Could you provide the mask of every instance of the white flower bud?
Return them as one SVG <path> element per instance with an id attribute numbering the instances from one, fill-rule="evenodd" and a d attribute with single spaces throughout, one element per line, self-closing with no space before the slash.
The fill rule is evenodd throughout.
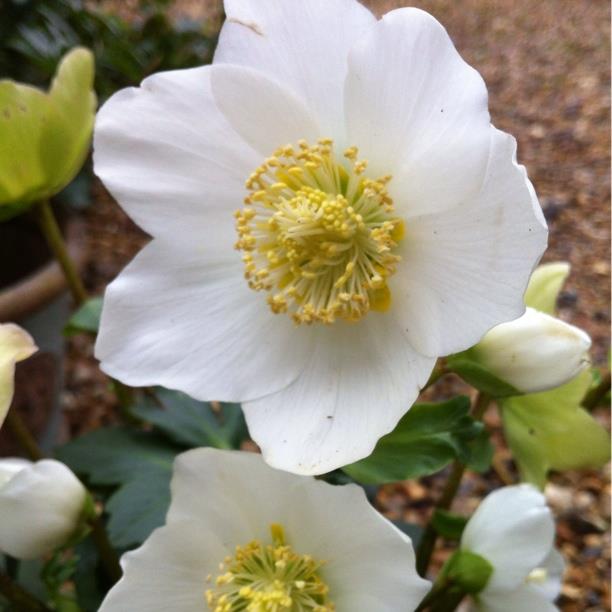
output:
<path id="1" fill-rule="evenodd" d="M 67 466 L 55 460 L 42 460 L 35 463 L 19 459 L 5 459 L 0 461 L 0 551 L 20 559 L 30 559 L 39 557 L 62 546 L 77 529 L 85 507 L 87 493 L 83 485 Z"/>
<path id="2" fill-rule="evenodd" d="M 530 393 L 547 390 L 564 384 L 589 365 L 588 351 L 591 345 L 590 337 L 582 330 L 561 320 L 528 307 L 525 314 L 516 320 L 499 325 L 488 332 L 478 345 L 474 347 L 472 357 L 497 377 L 510 384 L 523 393 Z"/>

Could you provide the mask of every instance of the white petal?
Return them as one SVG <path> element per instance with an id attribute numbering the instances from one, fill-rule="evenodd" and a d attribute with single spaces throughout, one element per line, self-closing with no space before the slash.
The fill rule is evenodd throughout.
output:
<path id="1" fill-rule="evenodd" d="M 558 612 L 558 608 L 535 589 L 527 585 L 511 591 L 483 593 L 479 598 L 478 604 L 476 608 L 479 612 Z"/>
<path id="2" fill-rule="evenodd" d="M 145 247 L 106 290 L 96 354 L 105 372 L 127 384 L 138 386 L 158 384 L 183 391 L 201 400 L 239 401 L 256 398 L 277 391 L 295 380 L 304 366 L 308 346 L 309 330 L 295 327 L 289 317 L 271 314 L 264 296 L 249 289 L 242 275 L 242 265 L 237 254 L 233 262 L 203 257 L 201 253 L 174 241 L 171 245 L 158 238 Z"/>
<path id="3" fill-rule="evenodd" d="M 549 554 L 531 576 L 528 582 L 531 588 L 535 589 L 550 601 L 554 601 L 558 597 L 561 592 L 563 577 L 565 570 L 565 562 L 563 557 L 559 551 L 553 548 Z M 541 571 L 539 570 L 543 570 L 543 579 L 540 579 Z"/>
<path id="4" fill-rule="evenodd" d="M 314 118 L 301 100 L 291 91 L 259 72 L 239 66 L 218 65 L 212 67 L 212 90 L 219 109 L 234 128 L 247 143 L 262 155 L 262 160 L 269 156 L 279 147 L 295 143 L 302 138 L 313 143 L 320 135 L 320 131 Z"/>
<path id="5" fill-rule="evenodd" d="M 36 351 L 37 347 L 32 338 L 27 332 L 17 325 L 12 323 L 0 324 L 0 426 L 2 425 L 11 404 L 14 392 L 14 386 L 15 364 L 20 361 L 26 359 Z"/>
<path id="6" fill-rule="evenodd" d="M 349 56 L 349 72 L 346 85 L 347 142 L 360 148 L 360 157 L 369 160 L 368 172 L 375 176 L 394 175 L 388 187 L 397 209 L 405 216 L 425 214 L 450 208 L 475 195 L 482 183 L 489 150 L 489 121 L 486 86 L 478 73 L 461 59 L 442 25 L 426 12 L 411 7 L 388 12 L 352 49 Z"/>
<path id="7" fill-rule="evenodd" d="M 569 381 L 590 365 L 588 351 L 591 345 L 591 339 L 584 331 L 561 320 L 528 307 L 523 316 L 513 321 L 499 325 L 489 331 L 474 349 L 474 357 L 495 375 L 525 393 L 534 393 L 558 387 Z"/>
<path id="8" fill-rule="evenodd" d="M 25 468 L 31 466 L 32 462 L 25 459 L 14 457 L 9 457 L 0 459 L 0 489 L 7 483 L 19 472 Z"/>
<path id="9" fill-rule="evenodd" d="M 65 544 L 77 527 L 84 509 L 86 492 L 82 484 L 67 466 L 55 460 L 45 459 L 21 468 L 0 490 L 0 550 L 19 559 L 32 559 L 44 555 Z"/>
<path id="10" fill-rule="evenodd" d="M 410 341 L 417 350 L 428 355 L 444 355 L 467 349 L 478 341 L 494 325 L 519 317 L 525 310 L 522 298 L 531 273 L 547 244 L 547 229 L 542 213 L 524 168 L 516 163 L 514 138 L 493 128 L 490 133 L 492 140 L 491 153 L 485 181 L 477 197 L 445 212 L 410 219 L 406 224 L 406 236 L 400 244 L 402 261 L 390 283 L 398 314 Z"/>
<path id="11" fill-rule="evenodd" d="M 260 446 L 267 462 L 274 467 L 302 474 L 320 474 L 358 460 L 370 454 L 379 438 L 393 429 L 399 419 L 411 406 L 432 370 L 435 360 L 419 355 L 408 343 L 390 314 L 371 313 L 357 324 L 341 322 L 317 330 L 313 351 L 303 372 L 295 383 L 262 401 L 246 402 L 243 406 L 251 435 Z"/>
<path id="12" fill-rule="evenodd" d="M 244 183 L 249 174 L 261 163 L 261 159 L 232 129 L 217 108 L 212 95 L 210 81 L 211 67 L 204 67 L 156 74 L 144 80 L 140 88 L 128 88 L 117 93 L 101 108 L 97 116 L 94 141 L 94 169 L 105 185 L 126 211 L 141 227 L 154 236 L 165 236 L 195 243 L 212 250 L 220 246 L 230 250 L 235 237 L 233 211 L 241 207 L 245 192 Z"/>
<path id="13" fill-rule="evenodd" d="M 333 486 L 309 477 L 297 476 L 273 469 L 265 464 L 260 455 L 239 452 L 198 449 L 184 453 L 177 458 L 172 484 L 172 502 L 167 519 L 170 526 L 192 520 L 201 521 L 203 530 L 213 530 L 229 551 L 255 538 L 268 541 L 270 524 L 277 523 L 284 527 L 288 542 L 296 552 L 326 561 L 321 577 L 330 585 L 330 595 L 338 610 L 394 612 L 399 609 L 414 609 L 427 592 L 430 585 L 416 575 L 414 550 L 409 540 L 369 505 L 361 488 L 354 486 Z"/>
<path id="14" fill-rule="evenodd" d="M 347 67 L 347 57 L 349 49 L 375 21 L 373 15 L 355 0 L 301 0 L 297 2 L 287 2 L 283 0 L 225 0 L 226 20 L 221 32 L 214 61 L 252 67 L 263 72 L 291 89 L 303 99 L 308 107 L 319 120 L 324 136 L 342 139 L 344 135 L 343 114 L 343 90 Z"/>
<path id="15" fill-rule="evenodd" d="M 461 548 L 483 556 L 493 565 L 494 570 L 484 592 L 492 592 L 500 589 L 511 590 L 523 583 L 531 571 L 540 565 L 549 553 L 552 547 L 554 535 L 554 522 L 543 495 L 533 486 L 525 484 L 501 488 L 491 493 L 485 498 L 469 521 L 462 535 Z"/>
<path id="16" fill-rule="evenodd" d="M 125 573 L 120 581 L 109 591 L 98 612 L 167 612 L 171 610 L 178 612 L 201 612 L 206 609 L 205 591 L 208 587 L 206 579 L 209 574 L 216 576 L 218 572 L 218 565 L 229 552 L 219 541 L 213 529 L 199 521 L 183 521 L 156 529 L 140 548 L 122 556 L 121 564 Z"/>

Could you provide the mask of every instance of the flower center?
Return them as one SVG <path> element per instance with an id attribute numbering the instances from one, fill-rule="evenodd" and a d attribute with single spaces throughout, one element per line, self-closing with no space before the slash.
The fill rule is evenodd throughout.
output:
<path id="1" fill-rule="evenodd" d="M 328 600 L 328 587 L 321 579 L 318 572 L 323 563 L 316 561 L 307 555 L 298 555 L 286 544 L 283 527 L 274 523 L 270 528 L 273 544 L 264 545 L 258 541 L 253 541 L 245 546 L 237 546 L 234 557 L 227 557 L 220 566 L 221 573 L 214 581 L 215 587 L 206 590 L 206 599 L 209 609 L 215 612 L 307 612 L 334 612 L 335 608 Z M 208 576 L 207 582 L 212 582 L 212 576 Z"/>
<path id="2" fill-rule="evenodd" d="M 235 213 L 239 238 L 235 247 L 243 252 L 246 279 L 253 290 L 270 292 L 268 303 L 274 313 L 289 313 L 297 323 L 332 323 L 338 318 L 356 322 L 370 310 L 384 311 L 389 307 L 391 298 L 386 279 L 393 273 L 400 258 L 394 251 L 404 232 L 404 223 L 393 214 L 393 204 L 386 187 L 391 177 L 387 176 L 374 180 L 363 176 L 368 162 L 357 160 L 357 147 L 348 148 L 340 160 L 336 158 L 331 139 L 321 139 L 314 146 L 300 140 L 297 147 L 288 145 L 279 149 L 249 176 L 246 185 L 249 193 L 245 200 L 245 207 Z"/>

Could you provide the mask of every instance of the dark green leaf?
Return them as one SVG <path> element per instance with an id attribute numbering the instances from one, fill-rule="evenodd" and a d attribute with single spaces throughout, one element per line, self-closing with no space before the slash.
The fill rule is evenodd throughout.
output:
<path id="1" fill-rule="evenodd" d="M 440 509 L 436 509 L 431 520 L 432 525 L 440 535 L 448 539 L 459 540 L 467 523 L 468 519 L 465 517 L 446 511 Z"/>
<path id="2" fill-rule="evenodd" d="M 120 548 L 126 548 L 143 542 L 153 530 L 164 523 L 170 500 L 170 483 L 171 473 L 165 470 L 155 470 L 148 473 L 146 478 L 137 478 L 126 483 L 113 494 L 107 502 L 106 509 L 110 516 L 108 527 L 109 536 L 114 545 Z"/>
<path id="3" fill-rule="evenodd" d="M 380 439 L 373 453 L 367 458 L 343 468 L 354 479 L 363 483 L 379 484 L 415 478 L 435 473 L 457 458 L 464 461 L 470 458 L 469 441 L 475 439 L 482 429 L 482 424 L 475 421 L 468 415 L 470 407 L 469 399 L 465 397 L 458 397 L 446 402 L 414 405 L 400 421 L 394 431 Z"/>
<path id="4" fill-rule="evenodd" d="M 161 471 L 171 472 L 173 461 L 179 449 L 158 436 L 147 432 L 134 431 L 123 427 L 110 427 L 96 430 L 72 441 L 56 450 L 56 456 L 78 474 L 87 475 L 90 482 L 99 485 L 115 485 L 125 483 L 135 478 L 146 478 L 147 473 Z"/>
<path id="5" fill-rule="evenodd" d="M 100 582 L 105 575 L 100 572 L 98 566 L 98 555 L 96 547 L 92 540 L 88 538 L 79 543 L 75 548 L 75 552 L 77 557 L 77 564 L 75 573 L 73 579 L 75 586 L 78 600 L 83 610 L 98 610 L 103 599 L 104 595 L 104 591 L 101 587 Z"/>
<path id="6" fill-rule="evenodd" d="M 420 542 L 421 538 L 423 534 L 423 529 L 420 525 L 403 521 L 392 521 L 393 524 L 410 538 L 415 549 L 417 548 Z"/>
<path id="7" fill-rule="evenodd" d="M 105 506 L 109 516 L 108 528 L 112 543 L 119 548 L 126 548 L 140 543 L 146 539 L 153 529 L 163 524 L 169 503 L 169 487 L 174 459 L 180 449 L 154 433 L 134 431 L 121 427 L 97 430 L 73 441 L 57 450 L 57 456 L 77 473 L 86 475 L 91 483 L 101 485 L 119 485 Z"/>
<path id="8" fill-rule="evenodd" d="M 504 381 L 498 378 L 487 370 L 482 366 L 469 358 L 469 351 L 451 356 L 447 358 L 447 368 L 458 375 L 471 385 L 480 391 L 496 398 L 514 396 L 522 394 L 517 389 Z"/>
<path id="9" fill-rule="evenodd" d="M 487 471 L 490 468 L 494 452 L 494 448 L 491 442 L 489 432 L 483 428 L 479 435 L 468 443 L 469 457 L 466 462 L 468 468 L 476 472 L 482 473 Z"/>
<path id="10" fill-rule="evenodd" d="M 210 403 L 195 400 L 183 393 L 159 388 L 154 391 L 158 402 L 148 397 L 133 409 L 134 415 L 152 424 L 176 443 L 189 447 L 210 446 L 222 449 L 238 448 L 242 440 L 247 437 L 247 430 L 241 408 L 238 404 L 222 403 L 217 411 Z"/>
<path id="11" fill-rule="evenodd" d="M 64 330 L 64 336 L 70 336 L 83 332 L 92 333 L 97 333 L 99 326 L 103 300 L 102 297 L 94 297 L 85 302 L 70 318 Z"/>

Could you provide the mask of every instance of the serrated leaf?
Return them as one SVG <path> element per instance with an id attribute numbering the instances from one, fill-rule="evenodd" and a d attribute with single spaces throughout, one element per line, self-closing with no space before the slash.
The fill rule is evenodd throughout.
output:
<path id="1" fill-rule="evenodd" d="M 431 522 L 438 534 L 448 539 L 459 540 L 468 521 L 466 517 L 440 509 L 436 509 L 432 517 Z"/>
<path id="2" fill-rule="evenodd" d="M 88 300 L 78 309 L 73 313 L 64 329 L 64 335 L 68 337 L 82 332 L 93 333 L 97 333 L 99 327 L 103 301 L 102 297 L 95 297 Z"/>
<path id="3" fill-rule="evenodd" d="M 155 389 L 155 396 L 159 400 L 158 404 L 148 398 L 133 408 L 133 414 L 152 424 L 176 443 L 189 447 L 210 446 L 222 449 L 238 448 L 242 440 L 247 437 L 247 428 L 241 408 L 238 404 L 222 403 L 217 411 L 210 403 L 198 401 L 181 392 L 160 388 Z"/>
<path id="4" fill-rule="evenodd" d="M 455 373 L 468 383 L 480 391 L 495 398 L 499 398 L 519 395 L 522 393 L 511 385 L 500 379 L 474 360 L 470 358 L 470 350 L 461 353 L 447 357 L 447 366 L 449 370 Z"/>
<path id="5" fill-rule="evenodd" d="M 469 441 L 475 439 L 482 429 L 482 424 L 469 417 L 470 403 L 468 398 L 461 396 L 445 402 L 414 405 L 399 422 L 394 431 L 380 439 L 373 453 L 367 458 L 343 468 L 352 478 L 361 483 L 378 484 L 416 478 L 437 472 L 455 459 L 469 460 L 470 456 Z"/>

